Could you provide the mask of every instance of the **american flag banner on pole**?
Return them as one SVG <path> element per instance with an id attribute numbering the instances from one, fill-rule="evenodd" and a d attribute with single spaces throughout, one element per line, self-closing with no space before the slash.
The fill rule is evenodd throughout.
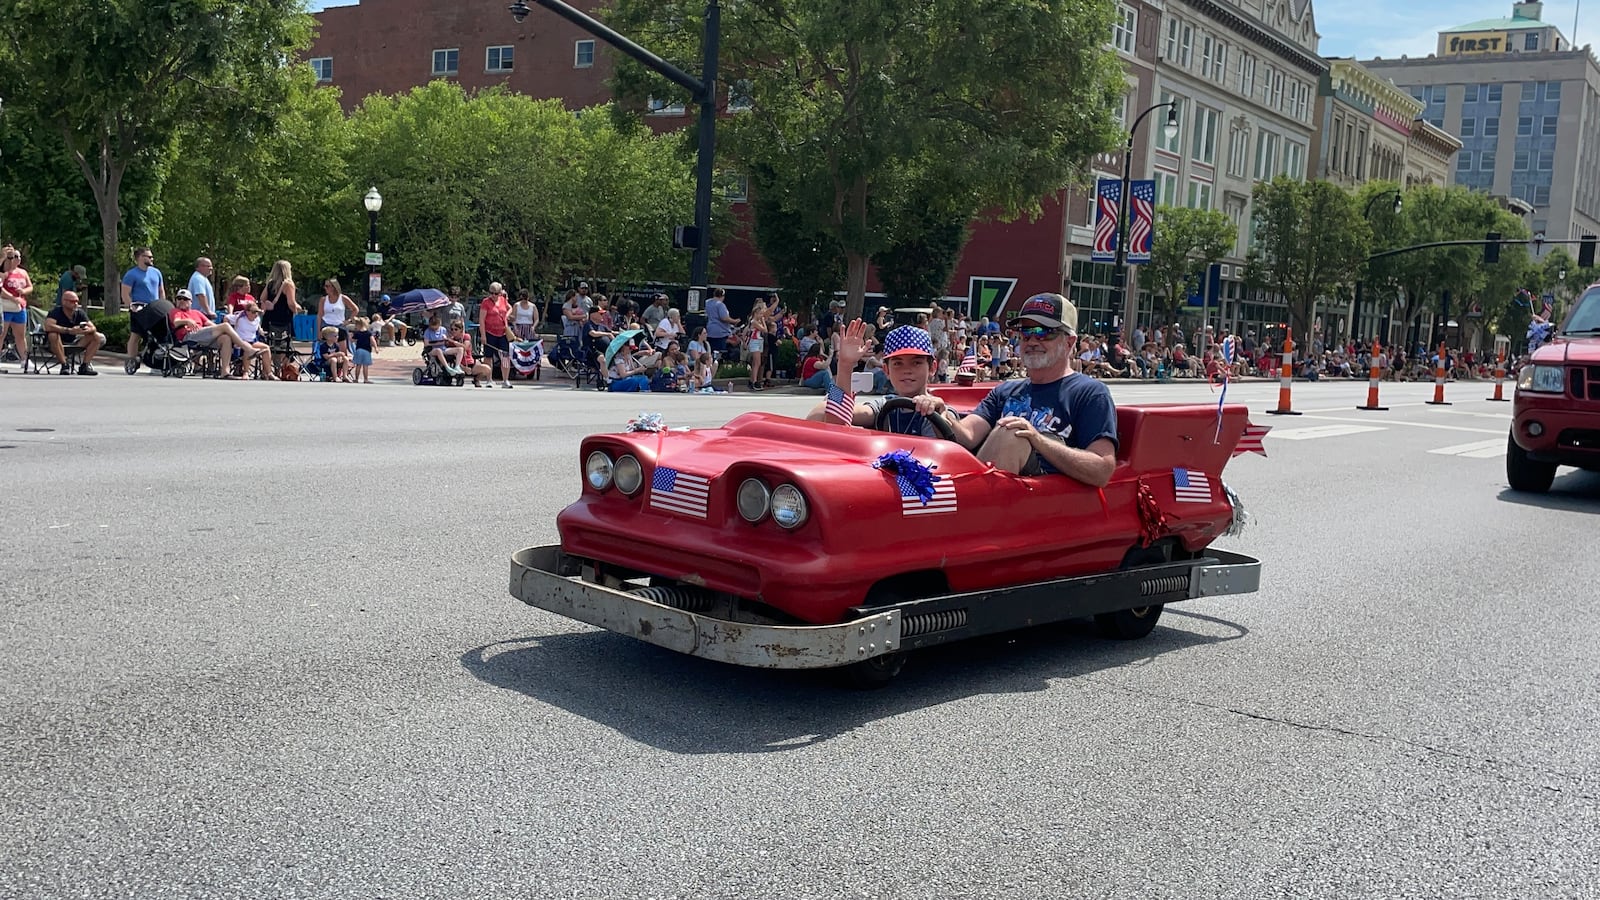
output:
<path id="1" fill-rule="evenodd" d="M 1271 426 L 1258 425 L 1247 423 L 1243 433 L 1232 454 L 1235 457 L 1251 451 L 1267 457 L 1262 438 L 1271 430 Z"/>
<path id="2" fill-rule="evenodd" d="M 1114 262 L 1116 255 L 1117 233 L 1117 225 L 1121 195 L 1121 182 L 1117 179 L 1100 179 L 1097 184 L 1096 199 L 1096 215 L 1091 260 L 1097 262 Z"/>
<path id="3" fill-rule="evenodd" d="M 665 466 L 657 466 L 652 477 L 649 503 L 650 507 L 701 519 L 707 519 L 709 479 Z"/>
<path id="4" fill-rule="evenodd" d="M 1130 218 L 1127 259 L 1128 263 L 1149 263 L 1153 246 L 1155 185 L 1153 180 L 1130 181 Z"/>
<path id="5" fill-rule="evenodd" d="M 957 498 L 954 484 L 949 477 L 940 477 L 932 483 L 933 495 L 925 502 L 910 479 L 903 475 L 897 475 L 895 479 L 902 499 L 902 516 L 938 514 L 957 512 Z"/>
<path id="6" fill-rule="evenodd" d="M 1211 485 L 1207 476 L 1202 472 L 1176 467 L 1173 471 L 1176 498 L 1177 502 L 1206 503 L 1212 501 Z"/>

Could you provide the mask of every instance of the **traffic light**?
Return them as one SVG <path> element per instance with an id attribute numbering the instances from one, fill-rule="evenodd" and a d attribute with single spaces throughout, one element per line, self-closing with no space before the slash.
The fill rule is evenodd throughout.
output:
<path id="1" fill-rule="evenodd" d="M 699 229 L 694 226 L 677 226 L 674 228 L 673 243 L 674 249 L 687 249 L 694 250 L 698 249 L 700 237 Z"/>
<path id="2" fill-rule="evenodd" d="M 1499 256 L 1501 233 L 1495 231 L 1487 232 L 1484 247 L 1484 255 L 1483 260 L 1485 264 L 1498 262 Z"/>
<path id="3" fill-rule="evenodd" d="M 1581 238 L 1578 262 L 1579 268 L 1592 268 L 1595 264 L 1596 246 L 1597 240 L 1595 236 L 1589 235 Z"/>

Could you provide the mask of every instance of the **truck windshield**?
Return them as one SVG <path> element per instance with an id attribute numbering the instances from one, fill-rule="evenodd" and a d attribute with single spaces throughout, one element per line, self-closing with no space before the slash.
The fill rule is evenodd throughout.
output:
<path id="1" fill-rule="evenodd" d="M 1592 287 L 1580 297 L 1574 310 L 1567 322 L 1563 333 L 1569 335 L 1592 334 L 1600 334 L 1600 287 Z"/>

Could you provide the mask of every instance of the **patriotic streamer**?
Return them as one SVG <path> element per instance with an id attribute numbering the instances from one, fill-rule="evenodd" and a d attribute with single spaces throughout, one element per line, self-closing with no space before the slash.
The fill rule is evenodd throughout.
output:
<path id="1" fill-rule="evenodd" d="M 1228 386 L 1231 379 L 1231 370 L 1234 353 L 1234 337 L 1230 335 L 1222 343 L 1223 362 L 1220 373 L 1221 389 L 1217 406 L 1216 427 L 1214 438 L 1214 444 L 1220 444 L 1220 434 L 1223 423 L 1223 411 Z M 1213 378 L 1213 388 L 1216 382 Z"/>
<path id="2" fill-rule="evenodd" d="M 648 413 L 640 413 L 636 418 L 629 420 L 625 429 L 628 433 L 639 432 L 657 433 L 669 431 L 668 427 L 664 424 L 663 415 L 657 411 Z"/>
<path id="3" fill-rule="evenodd" d="M 901 449 L 880 456 L 878 460 L 872 464 L 874 468 L 888 471 L 897 475 L 912 487 L 924 506 L 935 496 L 935 482 L 942 480 L 942 476 L 933 474 L 932 468 L 923 464 L 915 458 L 909 450 Z"/>

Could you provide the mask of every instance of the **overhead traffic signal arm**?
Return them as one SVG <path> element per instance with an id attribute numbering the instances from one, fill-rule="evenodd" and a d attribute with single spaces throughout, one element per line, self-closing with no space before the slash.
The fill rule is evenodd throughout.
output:
<path id="1" fill-rule="evenodd" d="M 1425 243 L 1371 254 L 1367 258 L 1368 262 L 1421 250 L 1442 247 L 1469 246 L 1483 246 L 1486 263 L 1498 262 L 1499 248 L 1504 245 L 1530 245 L 1536 242 L 1532 239 L 1501 239 L 1498 232 L 1489 232 L 1484 239 L 1451 240 Z M 1593 266 L 1597 238 L 1591 236 L 1579 239 L 1545 239 L 1539 243 L 1550 245 L 1557 244 L 1580 245 L 1579 266 Z"/>

